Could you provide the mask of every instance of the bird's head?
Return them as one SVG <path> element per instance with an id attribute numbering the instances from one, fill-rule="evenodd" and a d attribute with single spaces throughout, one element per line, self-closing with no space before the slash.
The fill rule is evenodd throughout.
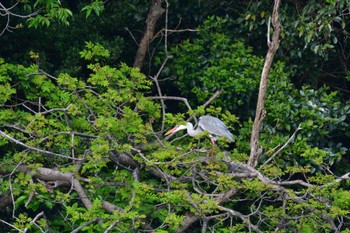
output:
<path id="1" fill-rule="evenodd" d="M 165 135 L 169 135 L 169 134 L 177 132 L 184 129 L 187 129 L 187 126 L 185 125 L 176 125 L 175 127 L 170 130 L 166 133 L 165 134 Z"/>

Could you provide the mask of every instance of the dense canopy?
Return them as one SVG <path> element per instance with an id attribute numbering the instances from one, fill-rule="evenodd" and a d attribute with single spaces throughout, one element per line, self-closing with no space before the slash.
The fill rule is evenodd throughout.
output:
<path id="1" fill-rule="evenodd" d="M 12 0 L 0 3 L 0 205 L 0 232 L 256 232 L 350 232 L 350 124 L 348 116 L 350 112 L 350 0 L 230 1 L 123 0 L 119 1 Z M 176 125 L 190 122 L 197 126 L 199 117 L 206 115 L 221 119 L 235 138 L 233 142 L 224 137 L 217 139 L 213 158 L 207 156 L 213 148 L 206 132 L 194 137 L 185 137 L 186 132 L 169 135 L 163 135 Z"/>

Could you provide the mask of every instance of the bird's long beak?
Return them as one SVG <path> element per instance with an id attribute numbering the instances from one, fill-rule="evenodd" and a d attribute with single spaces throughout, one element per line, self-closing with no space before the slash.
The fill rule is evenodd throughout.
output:
<path id="1" fill-rule="evenodd" d="M 174 132 L 176 132 L 176 131 L 179 126 L 175 126 L 175 127 L 164 134 L 165 136 L 170 134 Z"/>

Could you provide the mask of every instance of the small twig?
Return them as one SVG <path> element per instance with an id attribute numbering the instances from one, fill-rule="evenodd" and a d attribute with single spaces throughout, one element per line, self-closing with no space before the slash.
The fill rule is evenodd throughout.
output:
<path id="1" fill-rule="evenodd" d="M 39 73 L 38 74 L 43 74 L 56 81 L 57 81 L 57 78 L 54 76 L 48 73 L 43 70 L 39 69 Z M 30 73 L 32 74 L 36 74 L 37 73 Z"/>
<path id="2" fill-rule="evenodd" d="M 44 216 L 44 212 L 43 211 L 41 212 L 34 217 L 34 218 L 30 223 L 35 225 L 42 231 L 40 232 L 46 232 L 44 231 L 43 231 L 41 227 L 37 224 L 36 223 L 36 222 L 40 217 Z M 26 233 L 28 230 L 28 228 L 25 228 L 23 232 Z"/>
<path id="3" fill-rule="evenodd" d="M 164 31 L 164 34 L 169 32 L 174 33 L 189 32 L 197 32 L 200 30 L 194 29 L 163 29 L 159 31 L 155 36 L 155 37 L 158 36 L 160 35 L 158 34 L 163 34 Z"/>
<path id="4" fill-rule="evenodd" d="M 174 180 L 177 178 L 171 176 L 168 174 L 164 172 L 158 167 L 154 165 L 152 166 L 153 170 L 154 168 L 153 173 L 152 170 L 151 168 L 150 171 L 152 174 L 156 173 L 160 175 L 160 177 L 161 177 L 165 180 L 167 184 L 170 184 L 170 178 L 172 182 Z M 135 152 L 145 161 L 149 163 L 152 162 L 144 156 L 141 151 L 135 148 L 130 149 Z"/>
<path id="5" fill-rule="evenodd" d="M 16 3 L 10 7 L 6 8 L 0 1 L 0 13 L 1 17 L 7 17 L 6 24 L 0 34 L 1 37 L 5 32 L 6 31 L 12 32 L 11 28 L 12 29 L 16 29 L 16 27 L 10 26 L 10 18 L 11 16 L 24 19 L 29 18 L 37 14 L 39 11 L 34 12 L 27 15 L 21 15 L 11 12 L 11 10 L 18 5 L 20 1 L 16 1 Z"/>
<path id="6" fill-rule="evenodd" d="M 342 182 L 340 181 L 344 180 L 350 180 L 350 172 L 347 173 L 336 179 L 335 180 L 335 181 L 325 184 L 319 187 L 322 188 L 335 184 L 334 183 Z"/>
<path id="7" fill-rule="evenodd" d="M 49 110 L 47 110 L 43 112 L 38 111 L 40 112 L 39 113 L 43 115 L 56 111 L 61 111 L 65 112 L 68 111 L 68 110 L 71 106 L 73 104 L 68 105 L 66 108 L 53 108 Z M 42 108 L 40 107 L 41 103 L 42 102 L 39 102 L 39 108 Z M 39 101 L 41 100 L 40 98 Z"/>
<path id="8" fill-rule="evenodd" d="M 215 92 L 213 96 L 206 101 L 202 106 L 205 108 L 216 98 L 220 95 L 222 91 L 220 90 L 219 90 Z M 197 118 L 196 120 L 195 115 L 192 115 L 187 121 L 193 120 L 191 119 L 194 118 L 196 122 L 197 125 Z"/>
<path id="9" fill-rule="evenodd" d="M 168 10 L 169 4 L 167 0 L 165 0 L 166 4 L 165 11 L 165 31 L 164 46 L 165 46 L 164 48 L 166 59 L 168 56 L 168 29 L 167 31 L 168 27 Z"/>
<path id="10" fill-rule="evenodd" d="M 22 159 L 11 172 L 9 175 L 9 183 L 10 193 L 12 201 L 13 207 L 12 213 L 12 217 L 15 218 L 15 208 L 16 210 L 15 206 L 16 207 L 13 193 L 12 186 L 11 178 L 14 173 L 16 170 L 21 164 L 23 159 Z"/>
<path id="11" fill-rule="evenodd" d="M 295 131 L 292 135 L 283 146 L 278 149 L 262 166 L 261 167 L 266 165 L 267 164 L 278 154 L 290 143 L 295 139 L 297 132 L 301 130 L 302 129 L 300 123 L 299 125 Z"/>
<path id="12" fill-rule="evenodd" d="M 268 19 L 268 23 L 267 27 L 268 25 L 267 36 L 267 44 L 270 45 L 271 43 L 270 35 L 271 25 L 271 17 L 269 17 Z"/>
<path id="13" fill-rule="evenodd" d="M 113 223 L 103 232 L 106 233 L 107 233 L 114 228 L 114 227 L 118 222 L 118 220 L 117 220 L 113 221 Z"/>
<path id="14" fill-rule="evenodd" d="M 0 222 L 1 222 L 15 229 L 19 232 L 23 233 L 25 231 L 23 231 L 15 226 L 1 219 L 0 218 Z"/>
<path id="15" fill-rule="evenodd" d="M 213 96 L 202 105 L 204 108 L 208 106 L 212 101 L 220 95 L 222 91 L 220 90 L 219 90 L 215 92 Z"/>
<path id="16" fill-rule="evenodd" d="M 41 104 L 42 106 L 41 101 L 41 97 L 39 97 L 38 108 L 38 113 L 41 113 Z"/>
<path id="17" fill-rule="evenodd" d="M 158 79 L 168 60 L 168 36 L 166 32 L 164 40 L 164 48 L 165 58 L 162 64 L 157 73 L 154 77 L 151 77 L 151 79 L 155 82 L 159 97 L 163 97 L 163 96 L 159 83 Z M 160 99 L 162 107 L 162 118 L 161 129 L 162 133 L 164 131 L 165 123 L 165 113 L 166 115 L 164 99 Z M 165 29 L 169 28 L 168 27 L 168 7 L 169 5 L 167 1 L 164 2 L 166 2 L 165 13 Z"/>
<path id="18" fill-rule="evenodd" d="M 158 80 L 158 76 L 159 78 L 160 74 L 164 67 L 168 59 L 167 54 L 165 58 L 165 59 L 162 64 L 156 75 L 153 77 L 150 76 L 151 79 L 155 82 L 156 86 L 159 96 L 159 97 L 163 97 L 161 89 Z M 165 119 L 165 114 L 166 114 L 165 110 L 165 106 L 164 99 L 162 98 L 160 98 L 161 103 L 162 107 L 162 120 L 161 131 L 165 130 L 164 129 Z"/>
<path id="19" fill-rule="evenodd" d="M 26 209 L 29 204 L 30 204 L 34 197 L 36 193 L 35 188 L 30 194 L 26 203 L 25 204 Z M 32 186 L 34 183 L 33 179 L 31 178 L 30 177 L 29 181 Z"/>
<path id="20" fill-rule="evenodd" d="M 0 131 L 0 135 L 6 138 L 12 142 L 22 146 L 28 149 L 44 154 L 55 156 L 72 160 L 82 160 L 82 159 L 70 157 L 65 155 L 60 154 L 48 151 L 33 147 L 19 141 L 13 138 L 2 131 Z"/>
<path id="21" fill-rule="evenodd" d="M 95 219 L 88 221 L 81 225 L 77 228 L 70 232 L 72 233 L 76 233 L 80 232 L 83 228 L 97 221 L 98 219 L 99 218 L 95 218 Z"/>
<path id="22" fill-rule="evenodd" d="M 257 232 L 263 232 L 259 230 L 259 228 L 251 223 L 248 216 L 246 216 L 239 212 L 222 206 L 218 205 L 217 204 L 217 208 L 220 210 L 225 211 L 231 215 L 237 217 L 239 217 L 243 222 L 244 223 L 250 228 L 248 229 L 252 229 Z"/>
<path id="23" fill-rule="evenodd" d="M 130 28 L 125 27 L 124 28 L 130 35 L 133 40 L 138 47 L 139 45 L 139 44 L 136 39 L 132 33 L 129 29 Z"/>
<path id="24" fill-rule="evenodd" d="M 192 110 L 191 106 L 189 104 L 187 99 L 183 97 L 169 96 L 165 96 L 159 97 L 161 96 L 157 96 L 153 97 L 149 97 L 149 98 L 154 99 L 158 99 L 162 100 L 160 99 L 171 100 L 176 100 L 184 102 L 186 106 L 189 109 L 187 110 Z"/>

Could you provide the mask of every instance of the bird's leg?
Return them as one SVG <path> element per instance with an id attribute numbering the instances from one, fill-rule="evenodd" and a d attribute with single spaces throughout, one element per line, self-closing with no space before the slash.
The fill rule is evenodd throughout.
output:
<path id="1" fill-rule="evenodd" d="M 212 156 L 211 158 L 213 158 L 214 154 L 214 150 L 215 140 L 214 138 L 211 138 L 212 148 L 212 152 L 211 150 Z"/>

